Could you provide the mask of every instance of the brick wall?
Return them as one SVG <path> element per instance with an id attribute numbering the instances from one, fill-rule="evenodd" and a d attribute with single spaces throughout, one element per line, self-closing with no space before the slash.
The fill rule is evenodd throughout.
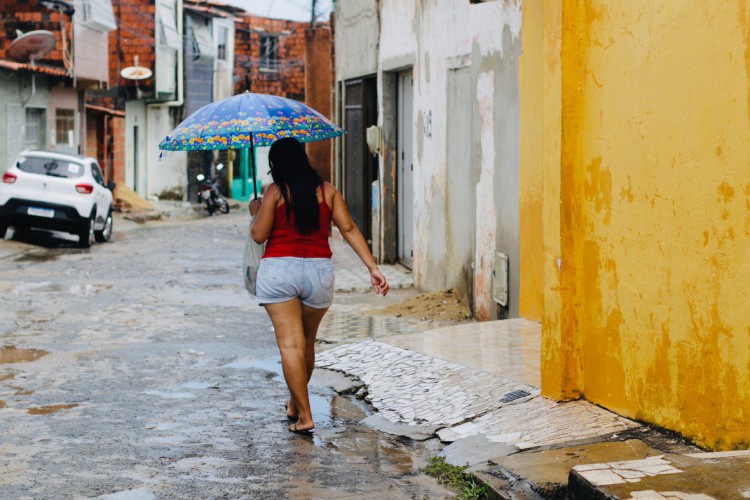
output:
<path id="1" fill-rule="evenodd" d="M 116 87 L 108 95 L 115 100 L 114 104 L 117 109 L 124 109 L 124 99 L 136 99 L 136 82 L 132 80 L 126 80 L 120 76 L 120 70 L 135 65 L 135 55 L 139 58 L 138 65 L 155 71 L 155 8 L 153 0 L 114 0 L 113 7 L 118 29 L 110 32 L 109 37 L 110 56 L 109 61 L 109 81 L 110 87 Z M 154 94 L 154 78 L 144 80 L 138 81 L 137 85 L 144 97 Z M 106 101 L 100 104 L 106 105 Z"/>
<path id="2" fill-rule="evenodd" d="M 125 184 L 125 144 L 126 140 L 125 133 L 125 117 L 113 116 L 110 119 L 110 128 L 112 141 L 111 146 L 113 176 L 111 180 L 118 184 Z"/>
<path id="3" fill-rule="evenodd" d="M 88 111 L 86 112 L 85 129 L 86 127 L 85 136 L 85 150 L 84 154 L 87 156 L 99 159 L 98 154 L 100 146 L 97 136 L 99 125 L 99 119 L 98 114 Z"/>
<path id="4" fill-rule="evenodd" d="M 304 79 L 305 63 L 305 29 L 309 24 L 305 23 L 251 16 L 238 16 L 235 31 L 235 94 L 246 90 L 245 77 L 250 77 L 252 92 L 277 95 L 305 101 L 305 83 Z M 261 35 L 278 35 L 278 71 L 262 71 L 260 62 L 261 50 L 260 46 Z"/>
<path id="5" fill-rule="evenodd" d="M 331 54 L 332 41 L 331 30 L 326 26 L 310 29 L 308 26 L 305 30 L 305 59 L 306 67 L 305 76 L 306 104 L 315 109 L 325 116 L 332 117 L 332 105 L 333 65 Z M 311 163 L 325 180 L 332 181 L 332 149 L 333 141 L 319 141 L 307 144 L 307 150 Z"/>

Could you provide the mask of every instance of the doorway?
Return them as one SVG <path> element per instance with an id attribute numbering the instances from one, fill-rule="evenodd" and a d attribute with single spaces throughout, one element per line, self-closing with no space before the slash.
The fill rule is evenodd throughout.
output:
<path id="1" fill-rule="evenodd" d="M 345 102 L 345 127 L 347 131 L 345 138 L 345 153 L 344 196 L 352 218 L 372 249 L 372 197 L 371 186 L 372 182 L 378 179 L 377 158 L 369 152 L 366 141 L 366 129 L 370 126 L 377 124 L 377 95 L 375 77 L 346 81 Z"/>
<path id="2" fill-rule="evenodd" d="M 412 70 L 399 74 L 398 101 L 397 173 L 398 225 L 398 261 L 411 270 L 413 263 L 413 83 Z"/>

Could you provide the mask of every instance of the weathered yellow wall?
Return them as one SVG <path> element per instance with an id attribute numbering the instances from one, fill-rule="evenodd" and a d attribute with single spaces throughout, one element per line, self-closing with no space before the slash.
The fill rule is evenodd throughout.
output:
<path id="1" fill-rule="evenodd" d="M 519 312 L 520 316 L 536 321 L 541 321 L 543 308 L 543 284 L 542 280 L 543 248 L 542 198 L 543 194 L 542 172 L 543 142 L 543 0 L 525 0 L 522 7 L 523 20 L 522 29 L 522 54 L 519 60 L 520 128 L 519 211 L 520 227 L 524 229 L 520 233 L 520 285 Z"/>
<path id="2" fill-rule="evenodd" d="M 543 393 L 558 397 L 574 397 L 579 390 L 586 398 L 623 414 L 674 429 L 706 446 L 723 449 L 750 445 L 750 148 L 750 2 L 659 2 L 636 0 L 622 3 L 600 0 L 564 0 L 559 25 L 545 12 L 545 48 L 560 37 L 561 125 L 560 161 L 555 165 L 552 145 L 545 146 L 544 182 L 559 175 L 559 198 L 544 201 L 545 227 L 543 377 Z M 558 240 L 563 264 L 558 274 L 548 266 Z M 554 50 L 548 50 L 545 79 L 555 79 Z M 560 232 L 548 228 L 546 216 L 554 217 L 556 204 L 559 210 Z M 545 114 L 557 105 L 545 95 Z"/>

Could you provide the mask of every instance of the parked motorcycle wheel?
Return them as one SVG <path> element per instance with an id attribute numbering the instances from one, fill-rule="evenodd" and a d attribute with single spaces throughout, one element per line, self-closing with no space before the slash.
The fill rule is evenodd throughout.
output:
<path id="1" fill-rule="evenodd" d="M 222 197 L 218 202 L 218 207 L 220 212 L 225 214 L 229 214 L 230 209 L 229 205 L 226 199 Z"/>

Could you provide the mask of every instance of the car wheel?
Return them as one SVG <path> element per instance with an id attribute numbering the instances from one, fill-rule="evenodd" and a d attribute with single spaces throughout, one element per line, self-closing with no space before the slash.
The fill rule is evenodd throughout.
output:
<path id="1" fill-rule="evenodd" d="M 4 239 L 5 236 L 8 228 L 8 224 L 4 222 L 2 223 L 0 223 L 0 239 Z"/>
<path id="2" fill-rule="evenodd" d="M 112 214 L 111 210 L 110 210 L 105 221 L 104 228 L 100 231 L 94 231 L 95 240 L 101 243 L 108 242 L 111 236 L 113 227 L 113 221 Z"/>
<path id="3" fill-rule="evenodd" d="M 20 225 L 16 225 L 14 226 L 13 227 L 13 237 L 14 239 L 18 238 L 22 238 L 24 236 L 28 236 L 30 229 L 28 226 Z"/>
<path id="4" fill-rule="evenodd" d="M 88 223 L 84 225 L 78 235 L 79 237 L 79 248 L 90 248 L 94 242 L 95 238 L 94 231 L 94 217 L 92 216 L 88 221 Z"/>

